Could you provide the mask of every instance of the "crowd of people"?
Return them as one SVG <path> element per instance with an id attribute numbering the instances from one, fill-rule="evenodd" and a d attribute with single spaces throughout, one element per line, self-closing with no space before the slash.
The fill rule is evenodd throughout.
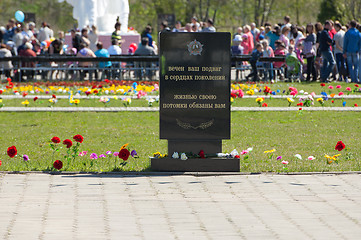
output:
<path id="1" fill-rule="evenodd" d="M 333 80 L 359 82 L 361 81 L 361 27 L 355 20 L 343 25 L 337 21 L 328 20 L 324 24 L 318 23 L 302 26 L 292 24 L 289 16 L 285 16 L 283 23 L 275 24 L 266 23 L 258 28 L 255 23 L 238 28 L 232 39 L 231 51 L 233 55 L 251 55 L 250 63 L 252 71 L 247 78 L 251 77 L 255 80 L 259 80 L 259 67 L 263 69 L 263 75 L 266 80 L 275 79 L 277 72 L 281 79 L 287 76 L 287 71 L 296 71 L 300 80 L 325 82 Z M 121 24 L 116 22 L 114 31 L 111 35 L 111 46 L 106 50 L 98 39 L 97 30 L 95 26 L 84 28 L 80 30 L 73 29 L 70 31 L 72 40 L 71 46 L 65 45 L 64 32 L 59 31 L 56 38 L 49 24 L 43 22 L 38 31 L 34 22 L 25 24 L 17 23 L 14 19 L 10 19 L 6 27 L 0 27 L 0 57 L 18 56 L 35 56 L 45 54 L 55 55 L 68 54 L 84 57 L 108 57 L 112 55 L 130 54 L 139 55 L 156 55 L 158 51 L 157 44 L 153 39 L 151 26 L 147 26 L 141 34 L 141 41 L 130 45 L 128 52 L 124 53 L 120 47 L 123 41 L 121 37 Z M 161 32 L 217 32 L 213 22 L 210 18 L 205 22 L 200 22 L 195 16 L 183 27 L 181 22 L 177 21 L 173 29 L 169 27 L 167 22 L 163 21 L 160 26 Z M 261 57 L 274 57 L 277 56 L 284 56 L 286 60 L 274 62 L 258 62 Z M 0 69 L 11 69 L 13 63 L 1 61 Z M 99 62 L 99 67 L 105 69 L 117 63 L 108 62 Z M 86 68 L 92 66 L 93 62 L 79 62 L 79 66 Z M 24 62 L 23 67 L 35 67 L 35 62 Z M 5 76 L 10 76 L 10 70 L 4 70 Z"/>

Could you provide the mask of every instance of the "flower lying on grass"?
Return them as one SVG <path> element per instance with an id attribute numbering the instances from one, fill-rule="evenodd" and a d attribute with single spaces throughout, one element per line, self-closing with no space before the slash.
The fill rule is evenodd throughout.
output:
<path id="1" fill-rule="evenodd" d="M 54 160 L 53 167 L 58 170 L 62 169 L 63 165 L 62 161 L 58 160 L 56 160 L 55 162 Z"/>
<path id="2" fill-rule="evenodd" d="M 345 145 L 342 141 L 338 141 L 335 147 L 335 150 L 342 151 L 344 148 L 345 150 Z"/>

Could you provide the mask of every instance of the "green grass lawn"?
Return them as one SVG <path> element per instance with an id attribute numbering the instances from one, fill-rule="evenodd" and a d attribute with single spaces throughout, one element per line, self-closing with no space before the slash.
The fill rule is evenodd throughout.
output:
<path id="1" fill-rule="evenodd" d="M 99 113 L 93 112 L 65 113 L 47 112 L 11 113 L 1 112 L 0 117 L 0 159 L 2 163 L 0 171 L 43 170 L 49 170 L 54 160 L 58 159 L 63 160 L 66 149 L 62 149 L 53 156 L 49 145 L 51 137 L 58 136 L 63 140 L 67 138 L 72 139 L 73 135 L 80 134 L 84 136 L 84 140 L 79 150 L 89 152 L 86 156 L 77 158 L 70 166 L 65 161 L 63 170 L 72 171 L 111 171 L 115 170 L 134 171 L 149 171 L 150 163 L 149 158 L 156 150 L 166 154 L 167 142 L 159 139 L 159 112 L 137 112 Z M 232 112 L 232 139 L 223 141 L 223 152 L 230 152 L 234 149 L 241 151 L 250 147 L 254 147 L 247 160 L 241 156 L 241 171 L 248 172 L 277 172 L 288 171 L 292 172 L 323 171 L 360 171 L 361 149 L 361 114 L 354 112 L 305 112 L 301 115 L 297 112 Z M 89 153 L 105 154 L 106 151 L 118 151 L 124 143 L 129 143 L 129 148 L 137 150 L 140 157 L 135 159 L 129 158 L 128 163 L 123 169 L 119 167 L 120 160 L 114 165 L 114 157 L 89 160 Z M 333 155 L 340 153 L 333 148 L 340 139 L 346 144 L 348 155 L 343 149 L 337 163 L 327 164 L 324 154 Z M 12 159 L 6 155 L 7 148 L 13 145 L 17 147 L 19 156 L 24 154 L 30 156 L 30 161 L 26 163 L 19 157 Z M 286 170 L 280 160 L 276 160 L 277 155 L 289 162 Z M 276 148 L 272 158 L 263 151 Z M 296 159 L 295 154 L 300 154 L 304 160 Z M 306 158 L 311 155 L 317 158 L 311 161 Z"/>

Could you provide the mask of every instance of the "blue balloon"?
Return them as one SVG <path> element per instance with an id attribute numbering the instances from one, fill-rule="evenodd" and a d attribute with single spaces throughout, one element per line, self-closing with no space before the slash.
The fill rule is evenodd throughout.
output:
<path id="1" fill-rule="evenodd" d="M 15 12 L 15 19 L 20 22 L 23 22 L 25 18 L 25 16 L 23 12 L 19 10 Z"/>

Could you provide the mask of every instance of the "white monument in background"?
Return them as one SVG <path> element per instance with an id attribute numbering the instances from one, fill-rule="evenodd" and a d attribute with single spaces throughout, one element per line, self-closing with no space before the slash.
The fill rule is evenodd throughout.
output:
<path id="1" fill-rule="evenodd" d="M 97 28 L 99 33 L 112 33 L 114 30 L 114 26 L 116 22 L 117 17 L 119 17 L 119 21 L 121 24 L 121 30 L 123 33 L 127 33 L 128 27 L 129 8 L 129 4 L 128 0 L 65 0 L 67 2 L 73 6 L 73 16 L 78 22 L 78 28 L 82 28 L 88 26 L 95 25 Z M 63 2 L 64 0 L 59 0 L 59 2 Z"/>

